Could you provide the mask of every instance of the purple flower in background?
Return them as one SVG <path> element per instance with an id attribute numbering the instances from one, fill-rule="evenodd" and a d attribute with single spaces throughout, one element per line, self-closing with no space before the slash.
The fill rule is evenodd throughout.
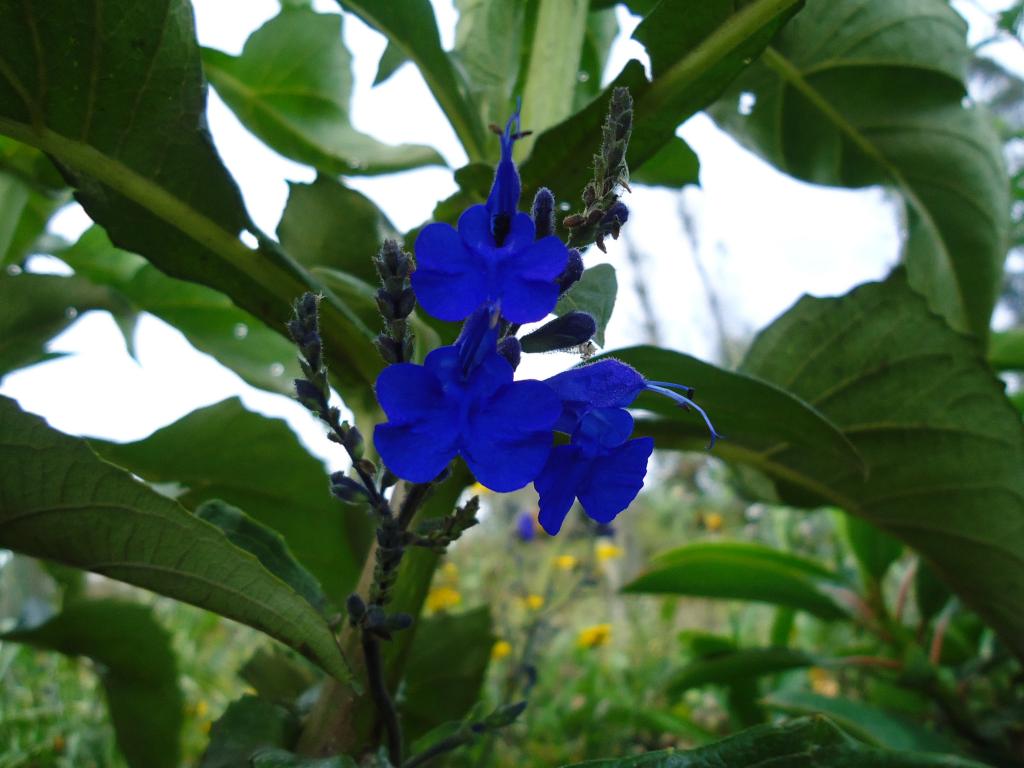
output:
<path id="1" fill-rule="evenodd" d="M 569 445 L 554 447 L 542 473 L 533 481 L 540 498 L 540 523 L 548 534 L 556 536 L 575 499 L 579 499 L 587 515 L 599 523 L 608 524 L 630 504 L 642 488 L 654 442 L 652 438 L 629 439 L 633 429 L 633 420 L 629 412 L 621 408 L 599 408 L 590 409 L 580 420 Z"/>
<path id="2" fill-rule="evenodd" d="M 389 421 L 376 427 L 373 442 L 386 466 L 399 477 L 414 482 L 430 482 L 457 456 L 462 456 L 477 480 L 495 492 L 516 490 L 533 480 L 543 467 L 551 449 L 552 430 L 561 410 L 561 402 L 546 384 L 538 381 L 513 381 L 513 368 L 496 350 L 497 316 L 483 309 L 475 313 L 454 345 L 433 350 L 422 365 L 403 363 L 384 368 L 376 382 L 377 398 Z"/>
<path id="3" fill-rule="evenodd" d="M 569 250 L 556 236 L 547 236 L 535 241 L 535 227 L 530 215 L 516 211 L 520 195 L 519 175 L 512 160 L 512 147 L 518 135 L 518 111 L 510 119 L 501 138 L 502 154 L 487 203 L 470 207 L 460 217 L 457 230 L 446 223 L 432 223 L 422 230 L 415 243 L 417 267 L 410 280 L 418 301 L 426 312 L 442 320 L 453 321 L 463 320 L 482 305 L 498 307 L 504 319 L 519 324 L 540 320 L 554 309 L 560 292 L 555 280 L 565 271 Z"/>
<path id="4" fill-rule="evenodd" d="M 534 515 L 528 512 L 521 512 L 516 519 L 516 535 L 521 541 L 528 542 L 533 540 L 536 536 L 536 532 L 535 519 Z"/>

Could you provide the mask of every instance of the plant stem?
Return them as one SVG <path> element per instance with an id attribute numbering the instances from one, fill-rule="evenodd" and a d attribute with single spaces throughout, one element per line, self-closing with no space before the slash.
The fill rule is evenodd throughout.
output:
<path id="1" fill-rule="evenodd" d="M 426 750 L 412 757 L 400 766 L 402 768 L 417 768 L 446 753 L 454 750 L 473 741 L 475 734 L 459 732 L 440 741 Z"/>
<path id="2" fill-rule="evenodd" d="M 397 712 L 384 680 L 384 674 L 378 639 L 370 632 L 362 631 L 362 643 L 370 692 L 381 718 L 386 734 L 389 759 L 393 765 L 400 766 L 402 761 L 402 732 Z"/>

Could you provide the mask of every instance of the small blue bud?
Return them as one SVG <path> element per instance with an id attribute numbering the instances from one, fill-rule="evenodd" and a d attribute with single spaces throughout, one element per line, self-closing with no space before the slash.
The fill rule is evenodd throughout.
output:
<path id="1" fill-rule="evenodd" d="M 581 279 L 584 271 L 584 264 L 580 252 L 573 248 L 568 250 L 568 258 L 565 269 L 561 275 L 556 280 L 560 294 L 564 294 L 567 291 L 577 282 Z"/>
<path id="2" fill-rule="evenodd" d="M 597 329 L 596 321 L 590 314 L 582 311 L 573 311 L 551 321 L 522 338 L 522 350 L 528 353 L 540 353 L 577 347 L 592 339 Z"/>
<path id="3" fill-rule="evenodd" d="M 532 215 L 536 230 L 536 238 L 538 239 L 555 234 L 554 204 L 555 200 L 551 191 L 544 186 L 537 191 L 533 202 Z"/>
<path id="4" fill-rule="evenodd" d="M 507 360 L 514 370 L 517 369 L 521 361 L 522 346 L 519 339 L 513 336 L 509 336 L 501 341 L 498 345 L 497 350 L 499 354 Z"/>

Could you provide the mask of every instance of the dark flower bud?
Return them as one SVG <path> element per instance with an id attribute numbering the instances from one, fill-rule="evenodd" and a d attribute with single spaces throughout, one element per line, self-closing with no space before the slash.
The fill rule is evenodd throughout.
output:
<path id="1" fill-rule="evenodd" d="M 411 261 L 409 254 L 405 253 L 395 240 L 386 240 L 383 244 L 375 262 L 379 274 L 382 280 L 386 281 L 393 278 L 403 279 L 408 276 L 411 270 Z"/>
<path id="2" fill-rule="evenodd" d="M 366 490 L 360 483 L 353 479 L 348 477 L 342 472 L 337 472 L 332 474 L 330 478 L 332 494 L 344 502 L 351 504 L 359 504 L 365 502 L 368 498 Z"/>
<path id="3" fill-rule="evenodd" d="M 380 486 L 382 490 L 389 488 L 397 484 L 399 479 L 393 472 L 384 466 L 380 479 Z"/>
<path id="4" fill-rule="evenodd" d="M 354 625 L 360 621 L 366 612 L 366 606 L 362 598 L 357 593 L 351 593 L 346 600 L 346 605 L 350 621 Z"/>
<path id="5" fill-rule="evenodd" d="M 536 240 L 554 234 L 555 229 L 554 222 L 554 208 L 555 200 L 551 191 L 544 186 L 537 191 L 533 203 L 532 215 L 536 230 Z"/>
<path id="6" fill-rule="evenodd" d="M 351 427 L 345 434 L 344 441 L 344 446 L 353 458 L 361 459 L 365 448 L 365 441 L 359 429 L 355 427 Z"/>
<path id="7" fill-rule="evenodd" d="M 402 343 L 393 339 L 389 336 L 382 333 L 377 336 L 374 343 L 378 351 L 384 360 L 389 364 L 397 363 L 403 361 L 402 350 Z"/>
<path id="8" fill-rule="evenodd" d="M 396 308 L 392 294 L 383 288 L 377 290 L 376 297 L 376 303 L 379 311 L 386 320 L 392 320 L 396 319 Z"/>
<path id="9" fill-rule="evenodd" d="M 373 461 L 365 458 L 361 458 L 356 462 L 356 466 L 366 475 L 372 477 L 376 474 L 376 466 Z"/>
<path id="10" fill-rule="evenodd" d="M 569 249 L 568 254 L 568 259 L 566 267 L 562 274 L 556 280 L 559 287 L 560 293 L 565 293 L 573 285 L 581 279 L 584 271 L 584 266 L 582 257 L 578 249 Z"/>
<path id="11" fill-rule="evenodd" d="M 414 309 L 416 303 L 415 292 L 410 288 L 406 288 L 397 295 L 395 302 L 395 312 L 396 318 L 401 319 L 408 317 Z"/>
<path id="12" fill-rule="evenodd" d="M 520 341 L 515 336 L 510 336 L 498 343 L 497 352 L 507 360 L 514 370 L 517 369 L 520 362 L 522 349 Z"/>
<path id="13" fill-rule="evenodd" d="M 294 384 L 298 401 L 309 409 L 318 412 L 323 409 L 326 405 L 323 394 L 315 385 L 304 379 L 295 379 Z"/>
<path id="14" fill-rule="evenodd" d="M 583 225 L 586 221 L 586 217 L 580 214 L 571 214 L 563 219 L 563 226 L 570 229 Z"/>
<path id="15" fill-rule="evenodd" d="M 520 715 L 524 712 L 527 706 L 527 701 L 522 701 L 517 703 L 501 707 L 488 716 L 483 722 L 487 729 L 492 729 L 504 727 L 509 725 L 516 721 Z"/>
<path id="16" fill-rule="evenodd" d="M 580 346 L 590 340 L 596 332 L 597 328 L 595 318 L 588 313 L 580 311 L 573 311 L 551 321 L 522 339 L 522 350 L 528 353 L 548 352 Z"/>

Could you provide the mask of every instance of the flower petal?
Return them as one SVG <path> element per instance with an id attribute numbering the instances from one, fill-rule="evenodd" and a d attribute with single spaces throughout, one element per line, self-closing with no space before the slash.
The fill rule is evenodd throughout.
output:
<path id="1" fill-rule="evenodd" d="M 558 300 L 559 292 L 557 285 L 551 281 L 525 280 L 512 276 L 504 280 L 501 285 L 500 306 L 502 315 L 510 322 L 520 324 L 541 320 L 554 310 Z"/>
<path id="2" fill-rule="evenodd" d="M 647 437 L 632 440 L 602 456 L 593 459 L 586 477 L 580 487 L 578 496 L 588 516 L 600 523 L 608 523 L 627 508 L 643 487 L 648 461 L 654 447 L 654 439 Z"/>
<path id="3" fill-rule="evenodd" d="M 568 445 L 554 447 L 543 470 L 533 483 L 540 499 L 540 508 L 539 521 L 546 532 L 553 536 L 558 533 L 575 500 L 579 484 L 589 465 L 577 447 Z"/>
<path id="4" fill-rule="evenodd" d="M 457 454 L 456 442 L 457 433 L 448 417 L 405 424 L 386 423 L 377 425 L 374 431 L 374 445 L 383 462 L 395 475 L 410 482 L 423 483 L 432 481 Z"/>
<path id="5" fill-rule="evenodd" d="M 417 238 L 415 246 L 417 266 L 411 277 L 412 286 L 419 303 L 427 313 L 442 320 L 455 321 L 463 319 L 487 299 L 487 269 L 474 252 L 465 246 L 458 233 L 449 225 L 442 223 L 433 223 L 424 228 Z"/>
<path id="6" fill-rule="evenodd" d="M 470 207 L 461 214 L 457 224 L 458 234 L 464 244 L 477 254 L 488 254 L 497 249 L 491 230 L 490 215 L 485 205 L 476 205 Z"/>
<path id="7" fill-rule="evenodd" d="M 624 408 L 595 408 L 586 412 L 573 436 L 573 443 L 581 446 L 585 452 L 590 448 L 602 453 L 626 443 L 632 433 L 634 426 L 632 415 Z"/>
<path id="8" fill-rule="evenodd" d="M 536 235 L 535 224 L 529 215 L 518 211 L 511 219 L 510 227 L 500 250 L 504 254 L 517 253 L 534 243 Z M 552 237 L 556 242 L 558 238 Z"/>
<path id="9" fill-rule="evenodd" d="M 492 490 L 506 492 L 525 486 L 540 473 L 551 451 L 552 428 L 561 411 L 561 405 L 554 393 L 541 382 L 535 381 L 513 382 L 498 390 L 491 398 L 479 401 L 476 408 L 471 412 L 463 433 L 462 454 L 477 480 Z"/>
<path id="10" fill-rule="evenodd" d="M 401 363 L 385 367 L 378 376 L 375 387 L 378 401 L 390 421 L 405 423 L 431 418 L 443 407 L 444 395 L 441 383 L 435 373 L 421 366 L 409 363 Z"/>

